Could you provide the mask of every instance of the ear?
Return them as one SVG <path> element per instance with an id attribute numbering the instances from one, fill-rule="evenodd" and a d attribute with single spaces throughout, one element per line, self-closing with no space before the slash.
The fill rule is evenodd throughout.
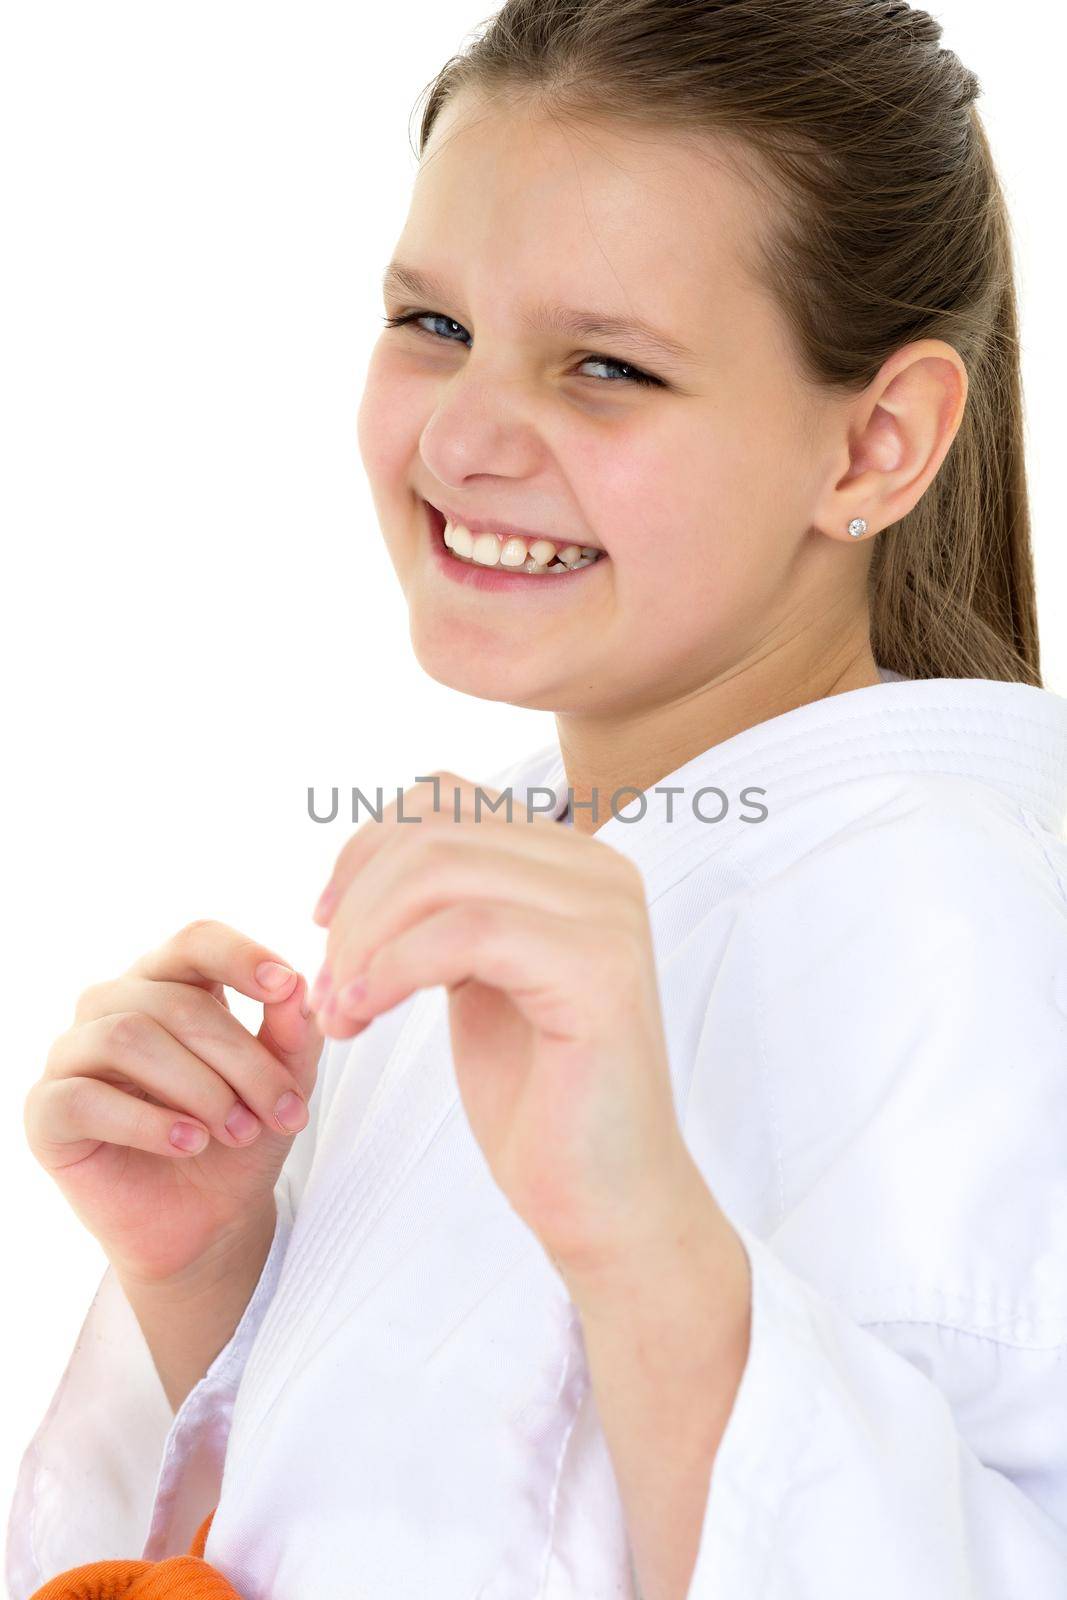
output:
<path id="1" fill-rule="evenodd" d="M 903 347 L 886 360 L 873 382 L 844 412 L 844 436 L 830 482 L 819 501 L 812 523 L 824 533 L 847 543 L 861 543 L 902 518 L 916 505 L 936 474 L 955 437 L 964 413 L 968 389 L 967 369 L 957 350 L 942 340 L 921 340 Z M 849 521 L 860 516 L 869 524 L 862 540 L 848 534 Z"/>

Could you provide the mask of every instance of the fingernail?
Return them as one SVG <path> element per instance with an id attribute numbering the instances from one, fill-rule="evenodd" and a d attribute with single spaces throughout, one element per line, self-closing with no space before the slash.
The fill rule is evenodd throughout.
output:
<path id="1" fill-rule="evenodd" d="M 187 1152 L 195 1153 L 203 1149 L 209 1141 L 209 1135 L 203 1128 L 184 1122 L 176 1122 L 171 1128 L 169 1136 L 170 1142 L 176 1147 Z"/>
<path id="2" fill-rule="evenodd" d="M 293 1092 L 287 1092 L 277 1102 L 274 1112 L 275 1118 L 285 1132 L 298 1132 L 307 1122 L 307 1108 L 302 1099 Z"/>
<path id="3" fill-rule="evenodd" d="M 259 1120 L 252 1111 L 242 1104 L 238 1103 L 227 1118 L 225 1122 L 225 1127 L 236 1140 L 244 1142 L 250 1139 L 260 1126 Z"/>
<path id="4" fill-rule="evenodd" d="M 331 986 L 331 979 L 328 967 L 324 965 L 321 969 L 315 980 L 310 997 L 310 1004 L 312 1009 L 319 1009 Z"/>
<path id="5" fill-rule="evenodd" d="M 299 1006 L 301 1016 L 305 1019 L 309 1018 L 311 1013 L 311 1009 L 307 987 L 305 983 Z"/>
<path id="6" fill-rule="evenodd" d="M 267 961 L 258 965 L 254 974 L 258 983 L 269 990 L 280 990 L 293 975 L 293 969 L 277 961 Z"/>
<path id="7" fill-rule="evenodd" d="M 357 977 L 347 982 L 339 992 L 337 999 L 339 1006 L 344 1010 L 358 1009 L 366 997 L 367 989 L 367 983 L 365 977 Z"/>
<path id="8" fill-rule="evenodd" d="M 337 892 L 332 882 L 326 886 L 319 899 L 312 914 L 313 920 L 318 921 L 327 917 L 334 907 L 337 899 Z"/>

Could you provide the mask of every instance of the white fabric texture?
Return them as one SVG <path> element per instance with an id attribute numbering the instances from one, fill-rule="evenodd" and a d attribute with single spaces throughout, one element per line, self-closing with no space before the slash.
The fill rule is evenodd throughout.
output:
<path id="1" fill-rule="evenodd" d="M 713 1470 L 690 1600 L 1063 1600 L 1067 1592 L 1067 701 L 1045 689 L 984 679 L 905 680 L 883 671 L 881 683 L 800 706 L 713 746 L 603 824 L 597 836 L 635 861 L 646 884 L 676 1107 L 688 1148 L 746 1246 L 753 1272 L 751 1353 Z M 7 1571 L 11 1600 L 23 1600 L 56 1571 L 105 1556 L 177 1554 L 218 1501 L 205 1554 L 249 1600 L 638 1600 L 622 1510 L 586 1364 L 579 1318 L 553 1265 L 492 1181 L 457 1097 L 443 989 L 428 989 L 323 1053 L 308 1127 L 296 1138 L 278 1189 L 279 1225 L 261 1280 L 233 1338 L 173 1418 L 134 1316 L 107 1271 L 48 1411 L 26 1450 L 9 1519 Z M 553 743 L 486 781 L 561 818 L 567 800 L 560 750 Z"/>

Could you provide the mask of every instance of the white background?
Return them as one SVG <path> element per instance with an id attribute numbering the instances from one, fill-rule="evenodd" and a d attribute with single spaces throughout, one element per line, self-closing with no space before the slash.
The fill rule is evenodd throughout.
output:
<path id="1" fill-rule="evenodd" d="M 51 1396 L 104 1266 L 104 1255 L 25 1148 L 21 1103 L 82 987 L 112 976 L 194 916 L 215 916 L 255 935 L 312 976 L 325 944 L 309 913 L 348 829 L 307 820 L 306 786 L 394 785 L 441 766 L 477 779 L 554 736 L 550 716 L 465 697 L 428 680 L 410 654 L 405 610 L 376 525 L 356 446 L 355 421 L 367 355 L 380 329 L 379 277 L 401 228 L 415 166 L 408 121 L 417 93 L 487 11 L 451 0 L 393 6 L 137 0 L 52 0 L 0 8 L 0 514 L 3 537 L 4 826 L 3 831 L 4 1049 L 0 1141 L 7 1264 L 0 1505 L 5 1520 L 19 1456 Z M 1061 520 L 1063 314 L 1059 181 L 1063 164 L 1061 60 L 1041 46 L 1035 0 L 1014 6 L 1010 28 L 999 0 L 943 0 L 944 40 L 980 75 L 983 111 L 1012 208 L 1019 260 L 1032 494 L 1046 687 L 1067 694 L 1067 569 Z M 238 998 L 233 1009 L 256 1028 L 258 1009 Z"/>

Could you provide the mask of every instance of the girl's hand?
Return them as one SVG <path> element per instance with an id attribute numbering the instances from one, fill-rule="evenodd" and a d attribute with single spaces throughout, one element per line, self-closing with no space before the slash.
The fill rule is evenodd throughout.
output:
<path id="1" fill-rule="evenodd" d="M 26 1096 L 23 1118 L 30 1147 L 123 1278 L 149 1284 L 178 1278 L 212 1252 L 252 1231 L 261 1236 L 268 1212 L 274 1212 L 273 1189 L 295 1133 L 304 1126 L 323 1040 L 305 1008 L 305 981 L 268 949 L 219 922 L 194 922 L 134 964 L 120 978 L 87 988 L 77 1000 L 74 1023 L 50 1048 L 43 1074 Z M 263 1024 L 253 1037 L 229 1011 L 224 984 L 263 1003 Z M 283 1125 L 274 1115 L 280 1101 L 289 1096 L 285 1109 L 296 1114 Z"/>
<path id="2" fill-rule="evenodd" d="M 676 1120 L 643 880 L 631 861 L 601 842 L 513 805 L 512 820 L 485 810 L 474 820 L 474 784 L 441 772 L 442 804 L 434 810 L 434 785 L 422 782 L 403 794 L 403 814 L 422 821 L 401 825 L 394 808 L 362 825 L 343 850 L 314 916 L 328 925 L 327 962 L 311 996 L 325 1035 L 348 1038 L 416 990 L 441 984 L 447 988 L 454 1066 L 463 1105 L 495 1180 L 562 1272 L 593 1272 L 646 1243 L 653 1252 L 678 1203 L 691 1195 L 694 1168 Z M 454 820 L 453 788 L 461 793 L 461 821 Z"/>

